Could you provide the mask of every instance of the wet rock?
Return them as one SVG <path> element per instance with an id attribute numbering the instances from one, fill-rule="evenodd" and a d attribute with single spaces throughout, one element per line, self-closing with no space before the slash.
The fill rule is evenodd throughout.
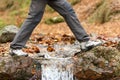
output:
<path id="1" fill-rule="evenodd" d="M 78 80 L 110 80 L 115 77 L 119 77 L 120 73 L 120 51 L 114 47 L 108 47 L 100 46 L 95 48 L 90 51 L 82 53 L 76 54 L 76 56 L 72 58 L 75 60 L 73 61 L 74 65 L 74 75 L 77 79 Z M 73 53 L 81 52 L 80 51 L 79 41 L 78 43 L 77 41 L 73 44 L 54 44 L 53 46 L 55 50 L 56 51 L 50 52 L 47 51 L 47 46 L 40 44 L 39 46 L 41 49 L 40 53 L 34 54 L 30 54 L 34 56 L 26 57 L 12 57 L 8 55 L 1 57 L 0 58 L 0 79 L 2 74 L 3 75 L 6 74 L 7 76 L 11 76 L 11 79 L 22 80 L 40 80 L 41 72 L 41 65 L 40 65 L 42 61 L 40 61 L 40 57 L 39 55 L 43 54 L 41 53 L 47 54 L 51 57 L 49 59 L 56 59 L 66 58 L 70 57 L 74 55 Z M 55 64 L 55 61 L 53 60 L 54 61 L 50 63 L 52 64 Z M 64 60 L 63 60 L 62 63 L 66 61 Z M 46 63 L 48 63 L 47 61 Z M 69 64 L 68 66 L 70 66 Z M 3 78 L 2 80 L 4 80 Z"/>
<path id="2" fill-rule="evenodd" d="M 116 47 L 120 52 L 120 41 Z"/>
<path id="3" fill-rule="evenodd" d="M 18 32 L 19 28 L 13 25 L 8 25 L 10 26 L 7 26 L 0 30 L 0 43 L 4 43 L 7 42 L 12 41 L 16 33 Z"/>
<path id="4" fill-rule="evenodd" d="M 37 80 L 40 80 L 40 70 L 41 66 L 40 63 L 29 57 L 20 57 L 14 56 L 16 57 L 7 56 L 9 57 L 0 57 L 0 80 L 28 80 L 34 75 L 38 76 L 39 73 L 39 76 Z M 12 79 L 8 79 L 8 77 L 10 78 Z"/>
<path id="5" fill-rule="evenodd" d="M 89 52 L 84 53 L 80 54 L 77 55 L 78 59 L 76 59 L 75 66 L 75 73 L 74 71 L 75 76 L 79 79 L 77 80 L 109 80 L 114 77 L 117 76 L 119 76 L 120 74 L 120 65 L 119 67 L 120 63 L 120 53 L 117 49 L 110 47 L 98 47 L 96 48 L 95 48 Z"/>
<path id="6" fill-rule="evenodd" d="M 120 77 L 115 77 L 117 78 L 110 79 L 113 80 L 120 80 Z"/>
<path id="7" fill-rule="evenodd" d="M 0 80 L 15 80 L 10 74 L 2 73 L 0 73 Z"/>

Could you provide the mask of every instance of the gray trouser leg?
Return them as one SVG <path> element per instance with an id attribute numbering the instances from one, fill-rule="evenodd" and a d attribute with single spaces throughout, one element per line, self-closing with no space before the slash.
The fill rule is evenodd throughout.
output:
<path id="1" fill-rule="evenodd" d="M 48 4 L 54 9 L 58 12 L 59 12 L 60 15 L 62 15 L 67 23 L 71 30 L 74 34 L 77 40 L 81 42 L 86 41 L 90 40 L 89 39 L 89 36 L 88 35 L 83 28 L 80 23 L 73 9 L 69 3 L 65 0 L 49 0 Z"/>
<path id="2" fill-rule="evenodd" d="M 16 35 L 10 46 L 11 48 L 18 49 L 19 48 L 20 49 L 24 47 L 31 34 L 33 30 L 37 25 L 40 21 L 43 15 L 45 7 L 47 3 L 47 0 L 32 0 L 30 7 L 29 13 L 27 18 L 22 25 L 19 31 Z"/>

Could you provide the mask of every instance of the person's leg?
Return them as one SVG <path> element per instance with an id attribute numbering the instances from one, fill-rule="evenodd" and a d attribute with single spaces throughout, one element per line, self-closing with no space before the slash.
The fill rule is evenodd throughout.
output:
<path id="1" fill-rule="evenodd" d="M 49 3 L 49 7 L 50 6 L 54 9 L 61 15 L 63 16 L 68 25 L 75 36 L 76 38 L 79 42 L 88 41 L 89 40 L 89 36 L 88 35 L 81 25 L 73 9 L 69 3 L 65 0 L 49 0 L 48 5 Z"/>
<path id="2" fill-rule="evenodd" d="M 102 44 L 102 42 L 100 41 L 91 41 L 89 36 L 81 25 L 73 9 L 69 3 L 65 0 L 49 0 L 48 4 L 54 9 L 58 12 L 59 12 L 59 14 L 63 16 L 68 25 L 78 41 L 82 44 L 80 44 L 81 50 L 82 51 L 86 51 L 90 50 L 94 47 Z"/>
<path id="3" fill-rule="evenodd" d="M 44 11 L 46 5 L 48 0 L 30 0 L 32 1 L 30 7 L 30 8 L 27 19 L 25 20 L 21 27 L 19 31 L 16 35 L 14 39 L 11 43 L 10 48 L 15 49 L 20 49 L 24 47 L 31 34 L 33 30 L 37 25 L 40 21 L 43 15 Z"/>

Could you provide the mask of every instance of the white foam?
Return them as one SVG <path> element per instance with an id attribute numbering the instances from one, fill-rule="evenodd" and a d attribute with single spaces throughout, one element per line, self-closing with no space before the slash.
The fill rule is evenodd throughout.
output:
<path id="1" fill-rule="evenodd" d="M 68 58 L 62 58 L 58 59 L 60 58 L 57 59 L 53 58 L 55 59 L 43 60 L 42 65 L 42 80 L 73 80 L 73 68 L 72 59 Z"/>

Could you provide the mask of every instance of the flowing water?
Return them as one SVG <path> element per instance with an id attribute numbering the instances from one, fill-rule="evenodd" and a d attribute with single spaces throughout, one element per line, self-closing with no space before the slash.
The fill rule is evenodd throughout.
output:
<path id="1" fill-rule="evenodd" d="M 48 60 L 47 59 L 43 60 L 42 65 L 42 80 L 74 80 L 73 77 L 73 68 L 72 59 L 70 58 L 56 58 L 58 59 L 53 58 L 52 60 L 52 58 Z"/>
<path id="2" fill-rule="evenodd" d="M 40 55 L 42 54 L 47 55 L 47 57 L 42 59 L 41 61 L 42 67 L 41 65 L 42 71 L 42 73 L 41 80 L 77 80 L 73 78 L 73 62 L 72 57 L 74 54 L 75 53 L 80 51 L 79 45 L 76 44 L 64 45 L 55 44 L 54 46 L 55 50 L 54 52 L 50 52 L 46 51 L 46 47 L 47 46 L 39 45 L 41 49 L 42 47 Z"/>

